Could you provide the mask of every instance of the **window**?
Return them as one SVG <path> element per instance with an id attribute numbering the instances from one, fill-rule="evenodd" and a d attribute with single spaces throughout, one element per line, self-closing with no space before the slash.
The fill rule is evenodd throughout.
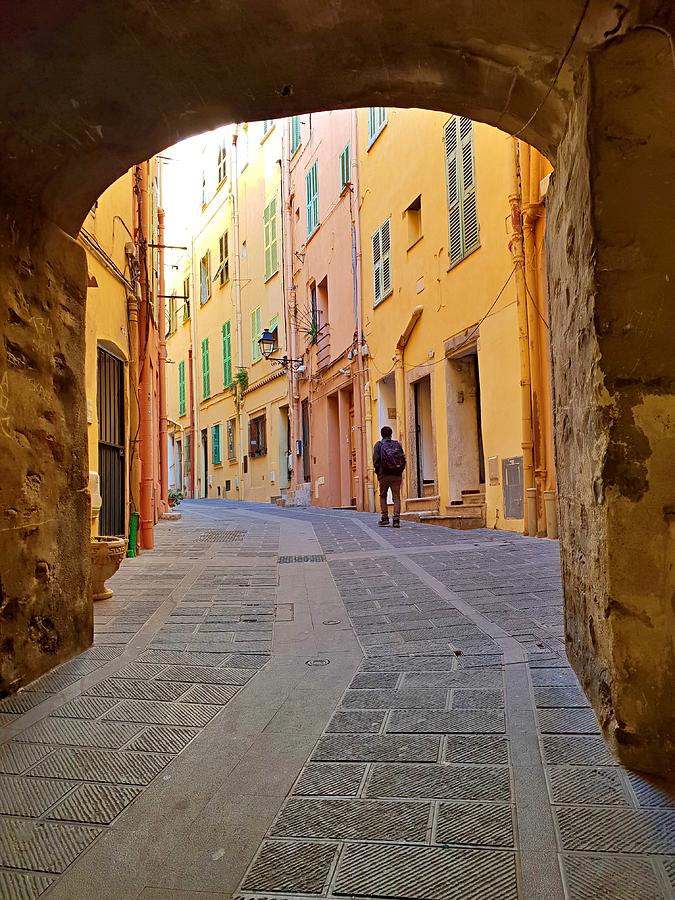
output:
<path id="1" fill-rule="evenodd" d="M 270 119 L 265 119 L 267 120 L 263 120 L 263 137 L 267 135 L 271 131 L 274 126 L 274 120 Z"/>
<path id="2" fill-rule="evenodd" d="M 408 250 L 422 237 L 421 204 L 421 194 L 411 203 L 404 213 L 404 217 L 406 221 L 407 230 Z"/>
<path id="3" fill-rule="evenodd" d="M 261 324 L 261 308 L 259 307 L 251 312 L 251 357 L 253 362 L 256 362 L 262 358 L 262 352 L 258 342 L 262 331 Z"/>
<path id="4" fill-rule="evenodd" d="M 210 251 L 209 251 L 200 259 L 200 302 L 202 305 L 207 302 L 211 295 L 210 262 Z"/>
<path id="5" fill-rule="evenodd" d="M 306 195 L 307 217 L 307 236 L 310 237 L 318 227 L 319 223 L 318 184 L 318 161 L 315 161 L 306 176 Z"/>
<path id="6" fill-rule="evenodd" d="M 218 277 L 221 286 L 229 281 L 229 233 L 226 231 L 219 239 L 219 266 L 214 279 Z"/>
<path id="7" fill-rule="evenodd" d="M 318 338 L 319 322 L 319 314 L 317 298 L 317 287 L 316 282 L 312 282 L 310 286 L 310 298 L 311 324 L 310 339 L 311 343 L 316 343 Z"/>
<path id="8" fill-rule="evenodd" d="M 351 181 L 351 161 L 350 144 L 347 144 L 340 154 L 339 160 L 340 178 L 340 191 L 341 193 Z"/>
<path id="9" fill-rule="evenodd" d="M 393 292 L 391 280 L 391 264 L 390 253 L 391 249 L 390 228 L 390 218 L 373 234 L 372 239 L 374 294 L 374 307 Z"/>
<path id="10" fill-rule="evenodd" d="M 473 139 L 473 123 L 465 117 L 454 117 L 445 125 L 445 148 L 448 213 L 448 249 L 449 263 L 451 268 L 480 246 L 479 226 L 477 215 L 475 174 Z"/>
<path id="11" fill-rule="evenodd" d="M 179 408 L 179 416 L 184 416 L 186 413 L 185 390 L 185 361 L 180 361 L 178 365 L 178 386 Z"/>
<path id="12" fill-rule="evenodd" d="M 232 366 L 231 343 L 231 328 L 230 321 L 223 323 L 222 330 L 223 369 L 224 387 L 227 388 L 232 385 Z"/>
<path id="13" fill-rule="evenodd" d="M 176 329 L 176 293 L 175 289 L 167 299 L 168 301 L 165 307 L 165 336 L 167 337 L 174 333 Z"/>
<path id="14" fill-rule="evenodd" d="M 227 174 L 227 156 L 226 141 L 223 139 L 218 151 L 218 162 L 217 166 L 218 172 L 218 182 L 219 186 L 225 179 Z"/>
<path id="15" fill-rule="evenodd" d="M 222 462 L 221 439 L 221 424 L 216 424 L 212 426 L 212 463 L 219 466 Z"/>
<path id="16" fill-rule="evenodd" d="M 301 125 L 299 116 L 293 116 L 291 119 L 291 130 L 290 145 L 291 155 L 295 154 L 299 147 L 301 142 Z"/>
<path id="17" fill-rule="evenodd" d="M 229 419 L 226 424 L 227 447 L 228 459 L 232 460 L 236 459 L 235 439 L 236 433 L 236 419 Z"/>
<path id="18" fill-rule="evenodd" d="M 183 321 L 190 319 L 190 278 L 188 275 L 183 282 Z"/>
<path id="19" fill-rule="evenodd" d="M 368 110 L 368 147 L 372 145 L 387 123 L 387 112 L 385 107 L 370 107 Z"/>
<path id="20" fill-rule="evenodd" d="M 209 349 L 209 338 L 204 338 L 201 343 L 202 367 L 202 398 L 207 399 L 210 395 L 210 372 Z"/>
<path id="21" fill-rule="evenodd" d="M 278 271 L 277 232 L 276 198 L 273 198 L 264 209 L 264 240 L 265 262 L 265 281 Z"/>
<path id="22" fill-rule="evenodd" d="M 191 435 L 188 431 L 185 436 L 185 457 L 184 468 L 185 474 L 189 477 L 191 470 Z"/>
<path id="23" fill-rule="evenodd" d="M 249 420 L 249 457 L 253 458 L 265 455 L 267 451 L 266 436 L 266 416 L 264 413 Z"/>

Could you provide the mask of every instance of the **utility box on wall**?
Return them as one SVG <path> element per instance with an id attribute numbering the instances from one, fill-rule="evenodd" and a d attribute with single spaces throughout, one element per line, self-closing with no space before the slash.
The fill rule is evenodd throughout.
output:
<path id="1" fill-rule="evenodd" d="M 523 470 L 523 456 L 507 458 L 502 460 L 502 476 L 504 507 L 504 516 L 508 519 L 523 519 L 524 515 Z"/>

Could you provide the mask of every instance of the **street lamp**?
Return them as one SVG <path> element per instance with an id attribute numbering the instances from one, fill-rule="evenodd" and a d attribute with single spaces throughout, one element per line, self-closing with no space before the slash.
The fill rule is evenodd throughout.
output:
<path id="1" fill-rule="evenodd" d="M 262 355 L 271 362 L 282 366 L 284 370 L 290 369 L 296 372 L 304 372 L 305 368 L 302 357 L 297 359 L 290 358 L 286 355 L 278 360 L 271 356 L 277 348 L 275 337 L 269 329 L 265 328 L 261 334 L 258 342 Z"/>

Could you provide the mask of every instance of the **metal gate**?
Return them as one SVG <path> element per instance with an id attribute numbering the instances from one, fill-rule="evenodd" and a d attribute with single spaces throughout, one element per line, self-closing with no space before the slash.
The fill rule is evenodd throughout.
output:
<path id="1" fill-rule="evenodd" d="M 99 521 L 99 534 L 125 536 L 125 485 L 124 408 L 124 366 L 122 361 L 98 347 L 97 366 L 97 405 L 99 429 L 98 453 L 100 485 L 102 504 Z"/>

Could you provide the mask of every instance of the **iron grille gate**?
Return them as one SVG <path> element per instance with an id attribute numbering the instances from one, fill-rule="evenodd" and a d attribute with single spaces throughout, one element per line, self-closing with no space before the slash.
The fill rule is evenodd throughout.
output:
<path id="1" fill-rule="evenodd" d="M 125 473 L 124 420 L 124 369 L 123 362 L 101 348 L 98 348 L 97 365 L 97 402 L 99 437 L 98 450 L 100 486 L 102 501 L 99 523 L 99 533 L 105 535 L 125 535 Z"/>

